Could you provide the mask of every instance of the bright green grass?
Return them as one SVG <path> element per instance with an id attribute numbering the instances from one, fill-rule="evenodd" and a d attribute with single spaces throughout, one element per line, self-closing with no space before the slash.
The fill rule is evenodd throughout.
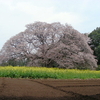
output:
<path id="1" fill-rule="evenodd" d="M 41 78 L 45 79 L 49 78 L 58 79 L 95 79 L 100 78 L 100 71 L 90 70 L 85 70 L 69 69 L 65 69 L 53 68 L 37 67 L 14 67 L 8 66 L 10 67 L 0 67 L 0 77 L 4 77 L 19 78 L 31 78 L 36 79 Z"/>

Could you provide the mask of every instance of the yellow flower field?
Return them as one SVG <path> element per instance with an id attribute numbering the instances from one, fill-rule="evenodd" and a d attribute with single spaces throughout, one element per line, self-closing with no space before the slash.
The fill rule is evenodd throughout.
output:
<path id="1" fill-rule="evenodd" d="M 10 66 L 6 67 L 2 67 L 1 65 L 0 70 L 0 77 L 4 77 L 19 78 L 31 78 L 36 79 L 41 78 L 45 79 L 49 78 L 58 79 L 95 79 L 100 78 L 100 71 L 92 70 L 86 70 L 70 69 L 64 69 L 54 68 L 38 67 L 23 67 L 25 66 L 21 67 L 16 67 L 18 66 L 14 67 Z"/>

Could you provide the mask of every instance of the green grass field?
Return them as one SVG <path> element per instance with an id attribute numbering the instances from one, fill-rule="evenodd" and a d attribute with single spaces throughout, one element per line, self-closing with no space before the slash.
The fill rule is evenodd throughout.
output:
<path id="1" fill-rule="evenodd" d="M 4 77 L 19 78 L 28 78 L 39 79 L 39 78 L 43 79 L 41 78 L 45 79 L 49 78 L 58 79 L 96 79 L 100 78 L 100 71 L 92 70 L 86 70 L 70 69 L 65 69 L 53 68 L 37 67 L 11 67 L 13 66 L 6 67 L 2 67 L 1 65 L 0 70 L 0 77 Z"/>

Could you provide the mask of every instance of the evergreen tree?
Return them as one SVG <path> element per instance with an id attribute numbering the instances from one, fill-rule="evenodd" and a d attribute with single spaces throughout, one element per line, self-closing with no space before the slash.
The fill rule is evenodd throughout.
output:
<path id="1" fill-rule="evenodd" d="M 94 49 L 94 54 L 97 58 L 98 62 L 99 65 L 100 63 L 100 27 L 98 27 L 90 33 L 89 36 L 91 39 L 91 40 L 90 44 L 89 44 L 92 49 L 93 51 Z"/>

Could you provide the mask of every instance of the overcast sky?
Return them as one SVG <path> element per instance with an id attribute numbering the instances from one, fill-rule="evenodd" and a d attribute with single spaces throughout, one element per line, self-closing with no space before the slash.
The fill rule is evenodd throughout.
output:
<path id="1" fill-rule="evenodd" d="M 1 49 L 5 42 L 11 37 L 25 30 L 25 25 L 30 24 L 28 23 L 33 23 L 36 21 L 48 22 L 49 23 L 56 22 L 60 22 L 63 24 L 67 23 L 73 26 L 74 28 L 75 29 L 82 33 L 87 33 L 93 31 L 96 27 L 100 27 L 100 0 L 0 0 L 0 49 Z"/>

